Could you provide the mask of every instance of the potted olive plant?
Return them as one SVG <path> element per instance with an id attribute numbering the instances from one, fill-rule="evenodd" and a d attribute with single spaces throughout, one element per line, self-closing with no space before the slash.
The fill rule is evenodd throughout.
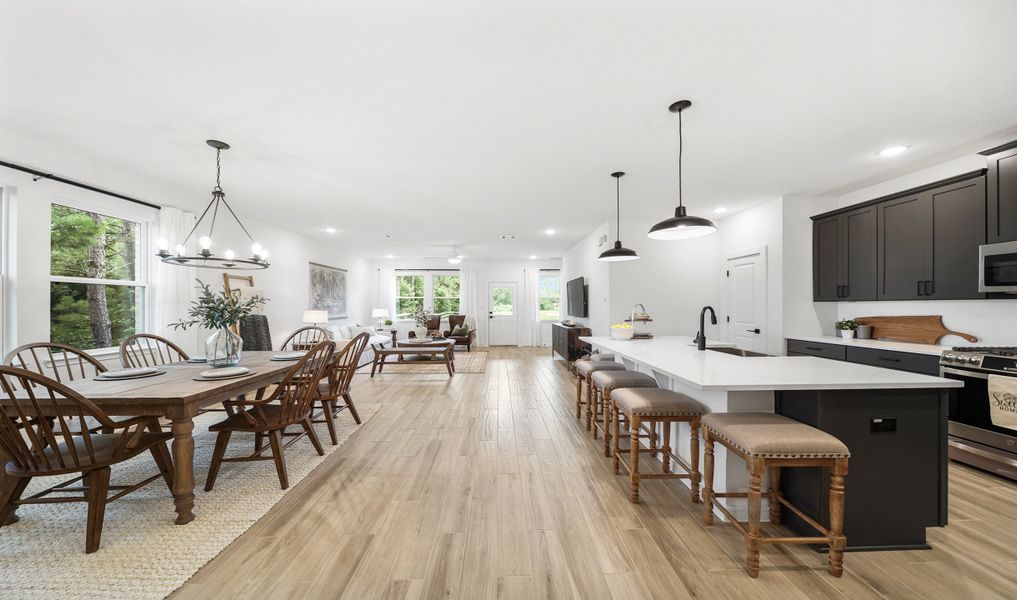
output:
<path id="1" fill-rule="evenodd" d="M 854 319 L 846 319 L 837 322 L 835 326 L 840 332 L 841 337 L 845 339 L 854 339 L 855 331 L 857 329 L 859 324 Z"/>
<path id="2" fill-rule="evenodd" d="M 192 303 L 188 313 L 189 318 L 169 325 L 175 329 L 185 329 L 196 325 L 214 331 L 205 341 L 207 364 L 212 367 L 226 367 L 235 366 L 240 363 L 242 352 L 242 338 L 230 329 L 242 318 L 251 314 L 257 308 L 264 305 L 267 299 L 260 297 L 242 299 L 237 295 L 224 292 L 213 293 L 208 285 L 198 280 L 199 298 Z"/>
<path id="3" fill-rule="evenodd" d="M 430 309 L 425 309 L 422 305 L 418 305 L 413 312 L 413 319 L 415 323 L 415 326 L 414 330 L 416 338 L 421 339 L 426 338 L 428 333 L 427 324 L 428 314 L 430 313 Z"/>

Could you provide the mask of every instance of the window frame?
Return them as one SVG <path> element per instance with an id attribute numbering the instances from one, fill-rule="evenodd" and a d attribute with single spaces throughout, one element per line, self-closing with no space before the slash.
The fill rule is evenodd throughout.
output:
<path id="1" fill-rule="evenodd" d="M 138 265 L 135 280 L 116 280 L 101 278 L 58 276 L 52 274 L 52 260 L 50 261 L 47 290 L 51 293 L 53 283 L 88 284 L 141 288 L 142 298 L 140 304 L 141 315 L 135 314 L 135 333 L 148 333 L 151 329 L 151 323 L 153 303 L 150 278 L 151 268 L 150 253 L 150 235 L 154 220 L 129 209 L 134 208 L 123 201 L 123 206 L 116 206 L 117 202 L 97 203 L 68 198 L 64 196 L 52 196 L 49 203 L 50 232 L 52 225 L 52 216 L 53 204 L 73 209 L 127 221 L 138 224 Z M 113 355 L 119 352 L 119 345 L 103 348 L 84 349 L 89 354 L 95 356 Z M 52 239 L 49 239 L 48 249 L 52 258 Z M 50 328 L 52 328 L 52 313 L 48 319 Z"/>
<path id="2" fill-rule="evenodd" d="M 540 269 L 538 273 L 537 298 L 537 304 L 536 311 L 538 321 L 544 322 L 557 321 L 562 319 L 561 279 L 561 269 Z M 541 316 L 540 305 L 541 299 L 549 296 L 541 296 L 541 288 L 540 281 L 544 273 L 555 273 L 558 279 L 559 293 L 557 299 L 558 311 L 556 315 L 547 317 Z"/>
<path id="3" fill-rule="evenodd" d="M 394 273 L 392 302 L 394 318 L 393 323 L 410 323 L 414 322 L 413 318 L 398 318 L 398 298 L 413 298 L 417 297 L 398 296 L 398 282 L 396 278 L 403 276 L 422 276 L 424 280 L 424 289 L 423 304 L 424 308 L 430 307 L 433 311 L 434 303 L 434 293 L 433 276 L 454 276 L 459 278 L 460 287 L 458 299 L 459 303 L 459 313 L 449 313 L 453 314 L 462 314 L 462 304 L 463 300 L 462 291 L 462 272 L 458 269 L 396 269 Z M 446 320 L 448 315 L 442 314 L 441 318 Z"/>

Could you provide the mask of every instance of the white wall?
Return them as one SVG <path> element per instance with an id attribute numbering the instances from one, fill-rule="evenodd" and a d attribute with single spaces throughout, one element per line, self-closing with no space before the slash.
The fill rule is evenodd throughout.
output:
<path id="1" fill-rule="evenodd" d="M 782 231 L 783 253 L 782 268 L 783 278 L 782 287 L 783 321 L 784 337 L 797 336 L 815 336 L 833 333 L 833 324 L 839 319 L 836 303 L 813 303 L 812 232 L 812 222 L 810 217 L 837 208 L 837 197 L 825 197 L 784 196 L 783 201 L 783 222 Z"/>
<path id="2" fill-rule="evenodd" d="M 47 180 L 33 182 L 30 175 L 0 167 L 0 185 L 10 197 L 10 228 L 9 261 L 7 297 L 4 308 L 8 316 L 4 351 L 24 343 L 49 340 L 50 203 L 61 199 L 97 207 L 115 205 L 122 211 L 153 214 L 157 211 L 89 191 Z M 270 299 L 266 309 L 276 346 L 290 332 L 301 325 L 301 317 L 308 304 L 308 261 L 348 269 L 348 301 L 350 320 L 365 320 L 369 315 L 368 262 L 337 246 L 331 246 L 250 217 L 241 211 L 240 215 L 249 229 L 271 252 L 272 265 L 268 270 L 254 272 L 256 286 L 263 288 Z M 154 188 L 146 181 L 146 201 L 171 205 L 178 191 L 169 188 Z M 195 270 L 196 275 L 217 289 L 221 285 L 221 270 Z M 110 187 L 129 195 L 132 179 L 125 177 Z M 188 351 L 204 352 L 195 333 Z M 164 324 L 151 324 L 154 333 L 164 332 Z M 186 306 L 180 306 L 180 316 L 185 317 Z M 111 184 L 100 181 L 89 181 L 96 185 Z M 151 293 L 159 293 L 156 287 L 150 287 Z"/>
<path id="3" fill-rule="evenodd" d="M 584 238 L 562 256 L 562 304 L 567 313 L 566 291 L 565 285 L 568 281 L 582 276 L 589 288 L 587 297 L 589 309 L 587 318 L 569 317 L 576 322 L 591 328 L 593 335 L 608 335 L 611 315 L 609 309 L 611 284 L 609 263 L 597 261 L 599 254 L 611 246 L 613 239 L 601 245 L 600 240 L 609 234 L 609 223 L 605 222 Z"/>
<path id="4" fill-rule="evenodd" d="M 842 319 L 864 316 L 895 315 L 942 315 L 946 326 L 950 329 L 976 335 L 980 339 L 979 344 L 992 345 L 1014 345 L 1017 341 L 1017 299 L 1009 300 L 896 301 L 872 302 L 837 302 L 837 318 Z M 965 156 L 845 194 L 838 198 L 838 206 L 844 207 L 986 167 L 986 157 L 975 154 Z M 970 344 L 957 336 L 949 336 L 941 340 L 941 344 L 966 345 Z M 833 335 L 832 324 L 823 329 L 826 335 Z"/>
<path id="5" fill-rule="evenodd" d="M 516 282 L 519 301 L 526 299 L 525 289 L 526 275 L 540 269 L 562 269 L 562 259 L 512 260 L 479 260 L 465 259 L 458 265 L 450 265 L 445 258 L 419 259 L 398 259 L 380 260 L 370 262 L 368 281 L 370 305 L 366 311 L 369 317 L 371 308 L 390 306 L 389 298 L 379 298 L 380 290 L 385 289 L 378 280 L 383 269 L 425 270 L 430 269 L 470 269 L 475 272 L 476 297 L 479 305 L 475 308 L 464 306 L 465 314 L 475 317 L 477 325 L 476 345 L 486 346 L 488 342 L 488 313 L 490 309 L 489 284 L 496 282 Z M 536 330 L 531 330 L 533 322 L 520 314 L 517 323 L 517 338 L 519 346 L 542 345 L 550 344 L 550 321 L 538 323 Z M 406 337 L 413 324 L 412 322 L 397 322 L 400 337 Z M 362 321 L 362 323 L 373 325 L 375 320 Z"/>

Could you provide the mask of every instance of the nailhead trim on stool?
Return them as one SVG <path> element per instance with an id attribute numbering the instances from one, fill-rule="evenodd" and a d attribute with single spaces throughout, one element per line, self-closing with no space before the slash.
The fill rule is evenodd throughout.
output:
<path id="1" fill-rule="evenodd" d="M 613 390 L 625 388 L 657 388 L 658 384 L 655 378 L 649 375 L 633 371 L 599 371 L 592 374 L 591 379 L 595 397 L 599 393 L 601 401 L 594 404 L 595 410 L 593 417 L 595 425 L 592 430 L 594 439 L 596 439 L 598 427 L 603 431 L 605 457 L 611 457 L 610 415 L 611 395 Z"/>
<path id="2" fill-rule="evenodd" d="M 593 388 L 589 384 L 587 387 L 587 398 L 585 403 L 582 398 L 582 388 L 584 380 L 588 379 L 591 374 L 598 371 L 605 370 L 622 371 L 626 370 L 623 364 L 607 361 L 599 362 L 587 361 L 576 361 L 575 366 L 577 379 L 576 398 L 576 417 L 579 421 L 582 417 L 582 405 L 587 404 L 587 413 L 586 426 L 587 430 L 591 430 L 591 410 L 593 398 Z"/>
<path id="3" fill-rule="evenodd" d="M 611 413 L 613 448 L 613 470 L 618 475 L 623 464 L 630 473 L 631 502 L 638 503 L 640 479 L 690 479 L 692 502 L 700 502 L 699 489 L 701 476 L 699 470 L 699 432 L 701 415 L 709 411 L 706 407 L 693 399 L 673 391 L 659 388 L 625 388 L 615 390 L 612 396 Z M 671 424 L 678 422 L 690 423 L 690 462 L 686 463 L 682 458 L 671 451 L 670 442 Z M 641 473 L 639 469 L 640 454 L 661 455 L 662 473 Z M 627 417 L 629 427 L 629 450 L 622 450 L 620 443 L 620 413 Z M 641 426 L 645 423 L 650 425 L 649 448 L 641 448 L 639 443 Z M 657 448 L 656 426 L 663 423 L 663 443 L 661 448 Z M 671 473 L 671 459 L 683 469 L 686 473 Z M 629 464 L 622 463 L 620 454 L 629 453 Z"/>
<path id="4" fill-rule="evenodd" d="M 747 547 L 746 570 L 751 577 L 758 577 L 760 546 L 765 543 L 825 544 L 829 547 L 827 570 L 837 578 L 843 574 L 843 557 L 846 541 L 843 531 L 844 503 L 844 479 L 848 471 L 849 450 L 842 442 L 830 434 L 784 416 L 770 413 L 714 413 L 703 417 L 703 432 L 705 445 L 704 472 L 704 523 L 712 525 L 714 505 L 745 537 Z M 824 467 L 830 470 L 829 515 L 829 530 L 784 499 L 780 491 L 780 469 L 790 467 Z M 714 450 L 715 440 L 745 460 L 749 474 L 748 492 L 714 493 L 713 488 Z M 770 519 L 773 524 L 780 524 L 781 505 L 787 508 L 823 535 L 818 537 L 802 537 L 764 536 L 760 534 L 761 500 L 765 495 L 770 501 Z M 743 526 L 723 504 L 715 502 L 715 498 L 746 498 L 748 502 L 748 524 Z M 761 481 L 766 469 L 770 469 L 770 490 L 761 492 Z"/>

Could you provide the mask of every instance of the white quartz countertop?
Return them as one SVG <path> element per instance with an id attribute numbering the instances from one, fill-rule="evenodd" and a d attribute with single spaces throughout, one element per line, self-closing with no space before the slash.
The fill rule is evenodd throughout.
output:
<path id="1" fill-rule="evenodd" d="M 692 342 L 692 338 L 681 336 L 662 336 L 647 340 L 615 340 L 608 337 L 583 337 L 579 338 L 604 352 L 610 352 L 673 378 L 684 384 L 700 390 L 735 391 L 886 389 L 946 388 L 963 387 L 960 381 L 809 356 L 781 357 L 741 357 L 708 350 L 699 352 Z"/>
<path id="2" fill-rule="evenodd" d="M 940 356 L 943 351 L 951 350 L 953 346 L 946 346 L 887 340 L 863 339 L 848 339 L 832 336 L 787 336 L 787 339 L 830 344 L 913 353 Z"/>

